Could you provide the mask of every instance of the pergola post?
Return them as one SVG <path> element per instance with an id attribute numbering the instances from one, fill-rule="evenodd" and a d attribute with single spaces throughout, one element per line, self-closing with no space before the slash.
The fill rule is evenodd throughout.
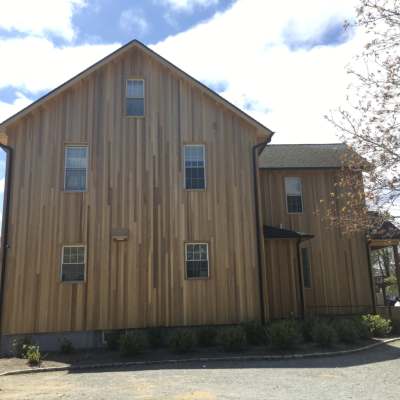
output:
<path id="1" fill-rule="evenodd" d="M 396 279 L 397 277 L 398 293 L 400 297 L 400 257 L 399 252 L 398 245 L 393 245 L 393 250 L 395 267 Z"/>

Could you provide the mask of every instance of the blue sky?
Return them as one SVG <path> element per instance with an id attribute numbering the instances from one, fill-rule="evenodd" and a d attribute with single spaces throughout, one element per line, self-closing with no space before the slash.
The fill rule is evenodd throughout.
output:
<path id="1" fill-rule="evenodd" d="M 277 2 L 262 0 L 16 0 L 1 0 L 0 8 L 0 120 L 4 119 L 130 40 L 137 38 L 256 118 L 276 132 L 275 142 L 330 142 L 338 140 L 333 129 L 324 119 L 324 115 L 344 101 L 348 78 L 344 69 L 360 47 L 363 38 L 358 32 L 342 30 L 344 21 L 353 18 L 356 0 L 281 0 Z M 4 173 L 4 166 L 0 161 L 0 180 Z"/>

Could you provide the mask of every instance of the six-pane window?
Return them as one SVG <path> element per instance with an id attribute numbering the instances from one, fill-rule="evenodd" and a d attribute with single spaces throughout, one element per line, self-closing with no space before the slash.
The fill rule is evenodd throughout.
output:
<path id="1" fill-rule="evenodd" d="M 184 148 L 185 179 L 185 189 L 205 189 L 205 145 L 185 145 Z"/>
<path id="2" fill-rule="evenodd" d="M 86 280 L 85 279 L 86 250 L 85 246 L 64 246 L 62 253 L 62 259 L 61 280 L 64 282 L 77 282 Z"/>
<path id="3" fill-rule="evenodd" d="M 86 191 L 87 181 L 87 164 L 88 150 L 87 146 L 66 146 L 65 151 L 65 174 L 64 187 L 65 191 L 70 191 L 77 192 Z"/>
<path id="4" fill-rule="evenodd" d="M 186 277 L 189 279 L 198 278 L 209 278 L 209 266 L 208 247 L 208 243 L 186 243 L 185 248 Z"/>
<path id="5" fill-rule="evenodd" d="M 303 213 L 302 186 L 301 179 L 297 177 L 286 177 L 285 180 L 286 199 L 287 205 L 287 209 L 289 213 Z"/>
<path id="6" fill-rule="evenodd" d="M 311 269 L 310 265 L 309 252 L 308 248 L 302 248 L 301 251 L 302 258 L 303 276 L 303 283 L 305 288 L 311 288 Z"/>
<path id="7" fill-rule="evenodd" d="M 128 79 L 126 83 L 126 115 L 129 116 L 140 117 L 144 116 L 144 79 Z"/>

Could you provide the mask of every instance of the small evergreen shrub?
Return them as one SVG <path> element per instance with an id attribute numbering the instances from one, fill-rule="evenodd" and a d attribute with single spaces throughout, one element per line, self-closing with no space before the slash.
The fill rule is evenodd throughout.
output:
<path id="1" fill-rule="evenodd" d="M 140 331 L 133 331 L 121 336 L 119 343 L 119 347 L 121 355 L 127 357 L 135 356 L 143 352 L 147 345 L 147 339 L 144 333 Z"/>
<path id="2" fill-rule="evenodd" d="M 342 318 L 335 321 L 334 324 L 338 337 L 341 342 L 349 344 L 353 344 L 357 342 L 360 338 L 358 330 L 356 325 L 352 319 L 342 319 Z"/>
<path id="3" fill-rule="evenodd" d="M 114 331 L 116 332 L 110 332 L 104 333 L 104 340 L 106 343 L 108 350 L 113 351 L 118 351 L 120 347 L 120 342 L 122 334 L 118 331 Z"/>
<path id="4" fill-rule="evenodd" d="M 218 343 L 222 346 L 225 351 L 232 352 L 239 351 L 243 350 L 246 346 L 247 342 L 246 341 L 246 333 L 242 326 L 236 326 L 234 327 L 222 328 L 218 336 Z"/>
<path id="5" fill-rule="evenodd" d="M 216 343 L 218 332 L 216 328 L 212 327 L 203 327 L 205 328 L 200 328 L 197 332 L 197 342 L 200 347 L 211 347 L 216 345 Z"/>
<path id="6" fill-rule="evenodd" d="M 298 322 L 294 320 L 281 320 L 283 321 L 273 322 L 271 325 L 269 331 L 270 336 L 272 345 L 276 348 L 283 350 L 289 350 L 294 348 L 301 342 L 303 338 L 301 328 Z"/>
<path id="7" fill-rule="evenodd" d="M 159 327 L 155 327 L 151 328 L 148 328 L 147 331 L 148 341 L 151 347 L 154 348 L 159 348 L 164 346 L 165 344 L 165 333 L 163 328 Z"/>
<path id="8" fill-rule="evenodd" d="M 336 343 L 338 339 L 336 331 L 333 326 L 325 322 L 320 322 L 314 323 L 312 330 L 311 336 L 313 342 L 323 347 L 332 347 Z"/>
<path id="9" fill-rule="evenodd" d="M 75 349 L 74 348 L 72 342 L 68 339 L 64 337 L 64 338 L 61 339 L 59 343 L 60 343 L 60 352 L 64 354 L 69 354 L 73 353 Z"/>
<path id="10" fill-rule="evenodd" d="M 248 344 L 257 346 L 258 345 L 264 345 L 268 344 L 269 340 L 268 339 L 268 335 L 266 327 L 259 322 L 255 321 L 250 321 L 252 322 L 248 322 L 241 324 L 244 330 L 246 335 L 246 340 Z"/>
<path id="11" fill-rule="evenodd" d="M 370 332 L 369 327 L 365 320 L 361 317 L 354 317 L 353 320 L 355 324 L 358 334 L 359 338 L 364 339 L 368 339 L 372 337 L 372 333 Z"/>
<path id="12" fill-rule="evenodd" d="M 194 348 L 195 344 L 195 337 L 193 331 L 189 329 L 178 329 L 172 332 L 169 338 L 169 346 L 174 352 L 179 353 L 185 353 L 190 351 Z"/>
<path id="13" fill-rule="evenodd" d="M 391 333 L 392 327 L 391 321 L 382 317 L 379 315 L 367 314 L 369 315 L 364 315 L 362 318 L 363 321 L 367 326 L 372 336 L 381 337 L 387 336 Z"/>
<path id="14" fill-rule="evenodd" d="M 314 341 L 313 340 L 313 332 L 315 325 L 320 324 L 318 323 L 322 322 L 319 318 L 311 317 L 307 317 L 303 320 L 302 325 L 302 333 L 305 341 L 310 342 Z"/>
<path id="15" fill-rule="evenodd" d="M 23 337 L 20 337 L 13 340 L 11 346 L 13 355 L 18 358 L 26 358 L 26 351 L 27 347 L 33 344 L 31 338 L 27 336 Z"/>
<path id="16" fill-rule="evenodd" d="M 32 366 L 36 366 L 40 365 L 42 357 L 41 355 L 39 346 L 35 345 L 24 345 L 25 358 L 27 359 L 29 365 Z"/>

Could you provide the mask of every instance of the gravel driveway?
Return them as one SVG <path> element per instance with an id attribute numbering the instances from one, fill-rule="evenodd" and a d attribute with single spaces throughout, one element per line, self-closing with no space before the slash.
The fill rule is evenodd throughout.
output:
<path id="1" fill-rule="evenodd" d="M 184 400 L 240 399 L 244 400 L 269 399 L 273 400 L 328 399 L 373 399 L 398 400 L 400 391 L 400 343 L 380 347 L 370 351 L 344 356 L 328 358 L 299 360 L 251 362 L 214 362 L 205 364 L 197 363 L 155 369 L 139 370 L 47 373 L 5 377 L 0 378 L 0 399 L 5 400 L 27 399 L 32 400 L 64 399 L 73 400 L 83 399 L 88 400 L 116 399 L 121 400 L 133 399 Z"/>

